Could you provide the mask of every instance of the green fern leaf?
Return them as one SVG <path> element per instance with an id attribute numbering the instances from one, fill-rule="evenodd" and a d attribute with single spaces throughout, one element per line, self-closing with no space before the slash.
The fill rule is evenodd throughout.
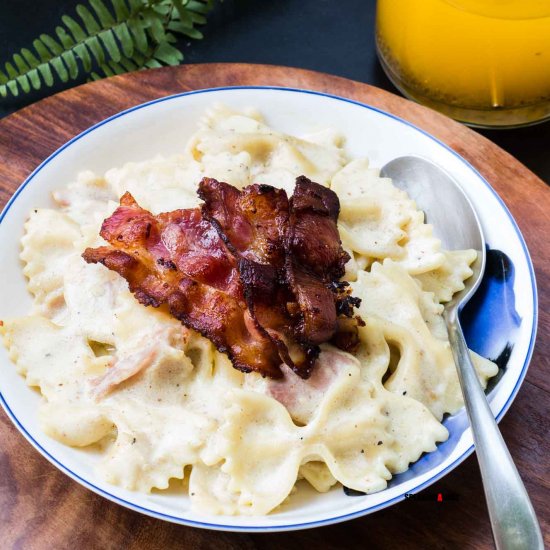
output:
<path id="1" fill-rule="evenodd" d="M 18 73 L 17 71 L 10 62 L 7 62 L 5 65 L 6 71 L 10 79 L 16 79 L 18 75 Z"/>
<path id="2" fill-rule="evenodd" d="M 92 60 L 88 48 L 83 44 L 78 44 L 74 46 L 74 51 L 81 61 L 85 72 L 87 73 L 91 71 L 92 67 Z"/>
<path id="3" fill-rule="evenodd" d="M 127 57 L 122 57 L 120 63 L 120 65 L 124 68 L 125 72 L 131 72 L 136 70 L 140 67 L 139 66 L 135 61 Z"/>
<path id="4" fill-rule="evenodd" d="M 202 39 L 203 35 L 200 31 L 192 27 L 188 27 L 182 24 L 181 21 L 172 21 L 167 27 L 170 31 L 187 36 L 194 39 Z"/>
<path id="5" fill-rule="evenodd" d="M 66 15 L 62 16 L 61 23 L 55 30 L 55 35 L 42 34 L 32 42 L 33 51 L 25 47 L 4 63 L 4 71 L 0 70 L 0 96 L 17 95 L 45 85 L 52 86 L 56 79 L 64 83 L 74 80 L 83 72 L 89 75 L 92 80 L 139 69 L 175 65 L 183 61 L 183 54 L 175 46 L 176 39 L 172 33 L 177 33 L 196 39 L 202 38 L 202 34 L 195 26 L 205 24 L 205 16 L 213 7 L 213 0 L 87 0 L 87 5 L 78 4 L 75 9 L 77 18 Z"/>
<path id="6" fill-rule="evenodd" d="M 44 63 L 48 62 L 51 57 L 51 55 L 49 51 L 42 41 L 39 39 L 35 39 L 33 42 L 33 46 L 35 50 L 38 54 L 42 62 Z"/>
<path id="7" fill-rule="evenodd" d="M 65 50 L 69 50 L 75 43 L 71 36 L 61 27 L 57 27 L 56 29 L 56 33 L 62 45 Z"/>
<path id="8" fill-rule="evenodd" d="M 110 27 L 115 25 L 115 21 L 110 11 L 106 7 L 102 0 L 90 0 L 90 4 L 95 12 L 103 28 Z"/>
<path id="9" fill-rule="evenodd" d="M 178 65 L 182 61 L 184 57 L 182 53 L 176 48 L 167 42 L 164 42 L 159 45 L 155 52 L 155 59 L 159 60 L 167 65 Z"/>
<path id="10" fill-rule="evenodd" d="M 159 44 L 165 40 L 165 30 L 163 25 L 162 18 L 159 14 L 152 9 L 148 8 L 143 13 L 143 17 L 147 25 L 147 29 L 152 39 L 158 44 Z"/>
<path id="11" fill-rule="evenodd" d="M 132 12 L 138 11 L 142 8 L 144 4 L 143 0 L 128 0 L 129 5 Z M 152 4 L 152 2 L 148 2 L 148 4 Z"/>
<path id="12" fill-rule="evenodd" d="M 120 23 L 127 20 L 130 16 L 130 12 L 126 3 L 125 0 L 111 0 L 114 9 L 116 21 Z"/>
<path id="13" fill-rule="evenodd" d="M 124 68 L 120 63 L 114 61 L 110 61 L 108 65 L 111 69 L 115 75 L 125 74 L 123 73 L 127 72 Z"/>
<path id="14" fill-rule="evenodd" d="M 27 74 L 29 80 L 30 80 L 32 87 L 36 90 L 40 89 L 41 83 L 39 73 L 37 68 L 32 68 Z"/>
<path id="15" fill-rule="evenodd" d="M 105 48 L 112 59 L 117 62 L 121 59 L 121 54 L 113 32 L 110 30 L 106 30 L 108 31 L 103 31 L 98 34 L 99 39 L 101 40 Z"/>
<path id="16" fill-rule="evenodd" d="M 87 37 L 86 33 L 85 33 L 83 28 L 72 18 L 70 16 L 64 15 L 62 19 L 63 24 L 67 27 L 73 36 L 76 42 L 80 42 L 84 41 Z"/>
<path id="17" fill-rule="evenodd" d="M 66 83 L 69 79 L 69 75 L 65 66 L 63 62 L 60 57 L 55 57 L 50 62 L 55 71 L 62 82 Z"/>
<path id="18" fill-rule="evenodd" d="M 12 57 L 16 65 L 18 70 L 18 74 L 24 73 L 31 69 L 30 68 L 27 64 L 26 62 L 20 54 L 16 54 Z"/>
<path id="19" fill-rule="evenodd" d="M 92 14 L 86 7 L 81 4 L 76 6 L 76 11 L 82 20 L 88 34 L 91 35 L 99 33 L 103 30 L 98 24 L 95 18 Z"/>
<path id="20" fill-rule="evenodd" d="M 127 24 L 119 24 L 114 27 L 113 30 L 120 43 L 122 48 L 122 52 L 125 57 L 132 57 L 134 50 L 134 43 Z"/>
<path id="21" fill-rule="evenodd" d="M 195 24 L 202 25 L 206 24 L 207 20 L 205 16 L 191 11 L 188 11 L 189 15 L 190 18 L 194 25 Z"/>
<path id="22" fill-rule="evenodd" d="M 193 26 L 193 22 L 190 15 L 190 12 L 187 11 L 182 0 L 173 0 L 179 19 L 183 26 L 190 28 L 194 27 Z"/>
<path id="23" fill-rule="evenodd" d="M 105 63 L 105 56 L 104 51 L 97 37 L 94 36 L 89 38 L 85 42 L 86 46 L 88 47 L 95 59 L 98 64 L 101 65 Z"/>
<path id="24" fill-rule="evenodd" d="M 21 53 L 31 68 L 36 68 L 39 64 L 40 66 L 40 62 L 29 49 L 25 48 L 21 49 Z"/>
<path id="25" fill-rule="evenodd" d="M 31 88 L 29 80 L 26 74 L 20 76 L 16 78 L 17 83 L 25 93 L 29 93 Z"/>
<path id="26" fill-rule="evenodd" d="M 62 47 L 51 37 L 45 34 L 40 35 L 40 39 L 45 46 L 50 50 L 53 55 L 58 56 L 64 51 Z M 51 58 L 51 54 L 49 57 Z"/>
<path id="27" fill-rule="evenodd" d="M 144 29 L 143 24 L 141 21 L 134 19 L 130 19 L 128 22 L 128 27 L 133 37 L 135 42 L 135 46 L 139 52 L 143 53 L 147 52 L 148 44 L 147 36 Z"/>
<path id="28" fill-rule="evenodd" d="M 38 70 L 44 82 L 47 86 L 53 86 L 54 80 L 54 79 L 50 65 L 46 63 L 45 63 L 38 66 Z"/>
<path id="29" fill-rule="evenodd" d="M 107 77 L 114 76 L 115 74 L 111 68 L 107 65 L 103 65 L 102 68 L 102 70 Z"/>
<path id="30" fill-rule="evenodd" d="M 17 81 L 15 80 L 11 80 L 6 84 L 7 88 L 10 92 L 12 95 L 17 96 L 19 95 L 19 89 L 17 85 Z"/>
<path id="31" fill-rule="evenodd" d="M 150 69 L 155 68 L 160 68 L 163 66 L 160 62 L 155 59 L 151 59 L 144 64 L 145 67 Z"/>
<path id="32" fill-rule="evenodd" d="M 70 79 L 74 79 L 78 76 L 79 72 L 78 66 L 77 62 L 76 57 L 73 51 L 65 51 L 61 56 L 62 60 L 64 61 L 67 68 L 68 68 L 69 74 Z"/>
<path id="33" fill-rule="evenodd" d="M 209 0 L 205 2 L 201 2 L 196 0 L 190 0 L 187 4 L 187 9 L 194 12 L 201 14 L 206 15 L 210 12 L 213 7 L 214 2 Z"/>

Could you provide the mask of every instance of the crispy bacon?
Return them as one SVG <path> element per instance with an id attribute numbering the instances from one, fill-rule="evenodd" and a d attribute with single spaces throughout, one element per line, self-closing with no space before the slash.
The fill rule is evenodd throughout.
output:
<path id="1" fill-rule="evenodd" d="M 204 202 L 202 209 L 203 217 L 210 221 L 218 230 L 221 237 L 230 249 L 239 257 L 264 265 L 269 265 L 277 269 L 282 268 L 285 260 L 284 239 L 289 217 L 289 202 L 285 191 L 268 185 L 258 184 L 249 185 L 241 191 L 229 184 L 205 177 L 199 184 L 198 195 Z"/>
<path id="2" fill-rule="evenodd" d="M 285 263 L 287 282 L 296 297 L 301 313 L 301 321 L 298 327 L 298 335 L 302 342 L 315 345 L 328 341 L 333 337 L 337 329 L 337 308 L 335 304 L 336 297 L 331 286 L 343 276 L 349 256 L 342 248 L 336 223 L 340 209 L 338 196 L 332 191 L 302 176 L 297 178 L 294 193 L 290 202 L 289 229 L 285 240 L 286 256 Z"/>
<path id="3" fill-rule="evenodd" d="M 203 179 L 199 186 L 199 195 L 204 201 L 201 212 L 216 228 L 238 261 L 248 307 L 256 321 L 263 327 L 278 346 L 282 361 L 303 377 L 308 377 L 319 352 L 318 345 L 333 338 L 339 326 L 338 314 L 351 315 L 350 303 L 338 287 L 330 286 L 341 278 L 349 255 L 342 249 L 336 223 L 339 211 L 338 197 L 331 190 L 302 177 L 297 180 L 293 197 L 290 202 L 284 190 L 265 185 L 251 185 L 240 191 L 228 184 L 209 178 Z"/>
<path id="4" fill-rule="evenodd" d="M 277 346 L 282 361 L 302 377 L 307 377 L 319 352 L 315 345 L 296 342 L 296 331 L 300 320 L 296 298 L 286 283 L 285 268 L 286 258 L 285 241 L 289 225 L 289 202 L 285 191 L 267 185 L 253 184 L 240 191 L 229 184 L 205 177 L 199 185 L 198 194 L 204 201 L 202 208 L 203 217 L 213 224 L 239 263 L 239 270 L 247 304 L 254 320 L 262 327 Z"/>
<path id="5" fill-rule="evenodd" d="M 258 184 L 239 190 L 228 184 L 207 178 L 200 183 L 199 194 L 204 201 L 202 209 L 175 210 L 155 216 L 140 207 L 128 192 L 122 197 L 119 208 L 103 223 L 100 234 L 110 245 L 84 251 L 83 257 L 87 262 L 100 263 L 117 272 L 127 280 L 131 291 L 143 305 L 157 307 L 167 303 L 170 312 L 186 326 L 196 330 L 212 341 L 219 351 L 227 353 L 236 368 L 245 372 L 256 371 L 273 378 L 282 377 L 281 365 L 285 363 L 303 378 L 307 378 L 319 353 L 319 344 L 331 340 L 347 349 L 352 348 L 357 322 L 351 316 L 360 302 L 351 296 L 345 282 L 339 281 L 349 257 L 342 248 L 336 224 L 339 211 L 339 201 L 334 192 L 301 176 L 297 181 L 293 197 L 289 200 L 284 190 Z"/>
<path id="6" fill-rule="evenodd" d="M 245 372 L 256 371 L 274 378 L 281 377 L 279 354 L 271 339 L 254 324 L 246 305 L 235 260 L 210 223 L 203 219 L 199 209 L 178 210 L 156 216 L 139 207 L 131 195 L 127 192 L 121 199 L 119 208 L 103 223 L 100 234 L 111 245 L 84 251 L 83 258 L 90 263 L 100 263 L 122 275 L 128 281 L 130 290 L 143 305 L 156 307 L 167 303 L 171 313 L 185 325 L 196 330 L 212 341 L 219 351 L 227 353 L 235 367 Z"/>

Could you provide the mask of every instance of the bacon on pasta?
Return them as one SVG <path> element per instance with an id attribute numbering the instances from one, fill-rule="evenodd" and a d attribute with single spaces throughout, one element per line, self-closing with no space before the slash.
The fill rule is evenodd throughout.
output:
<path id="1" fill-rule="evenodd" d="M 255 371 L 273 378 L 282 377 L 281 364 L 285 363 L 303 378 L 307 378 L 319 353 L 319 344 L 330 340 L 349 343 L 353 328 L 352 313 L 358 302 L 344 290 L 346 283 L 340 282 L 348 256 L 342 249 L 336 224 L 339 210 L 338 197 L 327 188 L 300 176 L 293 197 L 289 200 L 284 190 L 257 183 L 239 190 L 229 184 L 206 178 L 200 183 L 198 192 L 204 203 L 201 209 L 176 210 L 155 216 L 140 207 L 128 192 L 122 197 L 119 208 L 103 223 L 100 234 L 110 245 L 84 251 L 83 257 L 89 263 L 100 263 L 124 276 L 136 298 L 144 305 L 156 307 L 166 304 L 174 317 L 211 340 L 219 351 L 227 354 L 236 368 L 245 372 Z M 346 335 L 337 334 L 346 325 Z"/>

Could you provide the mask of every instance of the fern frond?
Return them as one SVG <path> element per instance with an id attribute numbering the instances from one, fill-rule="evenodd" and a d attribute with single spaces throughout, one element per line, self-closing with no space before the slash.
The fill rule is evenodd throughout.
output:
<path id="1" fill-rule="evenodd" d="M 167 40 L 164 42 L 148 49 L 145 53 L 136 52 L 132 57 L 123 56 L 118 62 L 112 60 L 100 66 L 97 71 L 91 74 L 90 80 L 98 80 L 102 78 L 126 73 L 147 68 L 156 68 L 169 65 L 177 65 L 183 60 L 184 56 L 177 48 L 172 45 L 176 38 L 172 34 L 166 33 Z"/>
<path id="2" fill-rule="evenodd" d="M 203 38 L 196 26 L 206 23 L 205 15 L 213 8 L 214 0 L 88 0 L 88 5 L 78 4 L 75 17 L 64 15 L 54 35 L 42 34 L 32 42 L 32 50 L 24 47 L 0 68 L 0 95 L 4 97 L 39 89 L 44 85 L 51 88 L 57 80 L 66 83 L 85 73 L 94 79 L 139 69 L 178 64 L 183 60 L 183 54 L 173 45 L 175 41 L 174 33 L 197 39 Z"/>

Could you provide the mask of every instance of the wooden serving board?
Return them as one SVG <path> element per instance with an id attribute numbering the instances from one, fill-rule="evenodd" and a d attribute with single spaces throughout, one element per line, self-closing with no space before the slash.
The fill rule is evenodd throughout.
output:
<path id="1" fill-rule="evenodd" d="M 500 426 L 536 508 L 546 542 L 550 546 L 549 488 L 548 469 L 550 450 L 548 423 L 550 408 L 550 268 L 548 240 L 550 209 L 550 188 L 507 153 L 477 133 L 433 111 L 371 86 L 329 75 L 285 67 L 239 64 L 208 64 L 159 69 L 120 76 L 74 88 L 34 104 L 0 121 L 0 206 L 4 205 L 15 190 L 38 164 L 66 141 L 95 123 L 124 109 L 152 99 L 183 91 L 232 85 L 272 85 L 311 89 L 339 95 L 373 105 L 410 121 L 443 141 L 469 161 L 491 184 L 505 201 L 518 223 L 527 241 L 536 268 L 540 297 L 540 314 L 538 340 L 526 380 L 516 400 Z M 0 547 L 32 549 L 97 548 L 205 548 L 228 549 L 357 548 L 412 549 L 441 548 L 480 549 L 493 547 L 490 526 L 476 460 L 474 455 L 428 490 L 454 496 L 458 499 L 440 502 L 409 500 L 368 516 L 335 526 L 280 534 L 237 534 L 208 531 L 175 525 L 141 515 L 110 502 L 73 482 L 34 450 L 19 433 L 2 411 L 0 415 Z"/>

